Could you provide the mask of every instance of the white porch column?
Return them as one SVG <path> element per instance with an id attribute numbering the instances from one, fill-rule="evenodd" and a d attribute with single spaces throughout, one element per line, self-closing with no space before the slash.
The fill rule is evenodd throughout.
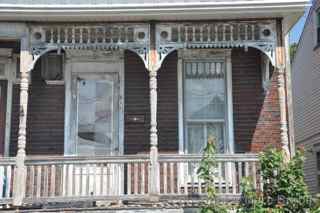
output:
<path id="1" fill-rule="evenodd" d="M 155 24 L 151 23 L 150 26 L 150 49 L 148 55 L 148 64 L 149 78 L 150 100 L 150 158 L 149 193 L 151 201 L 157 201 L 160 193 L 160 178 L 158 156 L 158 144 L 157 121 L 157 72 L 159 68 L 159 64 L 155 41 Z"/>
<path id="2" fill-rule="evenodd" d="M 157 123 L 157 71 L 153 70 L 152 69 L 149 73 L 149 77 L 150 97 L 150 150 L 150 193 L 151 199 L 155 200 L 155 198 L 160 192 L 159 179 L 160 181 L 159 173 L 158 152 L 158 144 Z"/>
<path id="3" fill-rule="evenodd" d="M 278 93 L 280 112 L 280 126 L 281 142 L 282 150 L 284 151 L 285 155 L 285 161 L 288 162 L 291 156 L 290 151 L 289 143 L 288 130 L 288 125 L 287 106 L 286 91 L 285 87 L 286 81 L 285 82 L 286 76 L 285 68 L 286 62 L 286 57 L 285 53 L 286 53 L 283 43 L 283 38 L 282 23 L 281 21 L 277 21 L 277 37 L 276 60 L 276 71 L 277 77 Z"/>
<path id="4" fill-rule="evenodd" d="M 20 64 L 20 72 L 21 76 L 20 89 L 20 110 L 19 121 L 18 144 L 18 149 L 16 157 L 16 164 L 14 184 L 13 199 L 13 204 L 16 206 L 21 206 L 25 196 L 26 180 L 27 177 L 25 164 L 24 164 L 26 153 L 25 149 L 26 145 L 26 133 L 27 113 L 28 99 L 29 77 L 30 67 L 32 63 L 33 59 L 32 55 L 30 51 L 29 36 L 26 36 L 21 39 Z"/>

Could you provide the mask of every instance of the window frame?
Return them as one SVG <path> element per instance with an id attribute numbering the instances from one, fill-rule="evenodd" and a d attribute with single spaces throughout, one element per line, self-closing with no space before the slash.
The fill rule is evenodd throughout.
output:
<path id="1" fill-rule="evenodd" d="M 5 65 L 4 66 L 4 76 L 0 76 L 0 80 L 5 80 L 7 81 L 6 96 L 6 105 L 5 134 L 4 143 L 5 141 L 4 148 L 4 155 L 5 157 L 9 156 L 10 141 L 11 133 L 11 123 L 12 107 L 12 103 L 13 85 L 15 84 L 16 66 L 17 61 L 13 54 L 13 50 L 8 48 L 0 48 L 0 63 Z"/>
<path id="2" fill-rule="evenodd" d="M 225 153 L 234 153 L 234 142 L 233 119 L 233 111 L 232 88 L 232 72 L 231 53 L 231 49 L 198 49 L 194 50 L 187 49 L 183 50 L 179 50 L 178 53 L 178 105 L 179 123 L 179 154 L 188 154 L 187 148 L 186 133 L 187 132 L 185 122 L 186 124 L 184 113 L 184 71 L 185 63 L 188 62 L 201 61 L 208 62 L 219 61 L 225 64 L 225 89 L 226 94 L 225 98 L 227 110 L 225 112 L 224 127 L 224 133 Z M 218 120 L 216 119 L 209 119 L 212 120 Z"/>

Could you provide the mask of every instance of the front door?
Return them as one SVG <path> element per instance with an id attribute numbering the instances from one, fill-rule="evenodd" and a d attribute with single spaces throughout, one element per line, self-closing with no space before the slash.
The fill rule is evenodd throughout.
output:
<path id="1" fill-rule="evenodd" d="M 74 99 L 77 113 L 75 134 L 76 146 L 76 154 L 82 156 L 114 155 L 118 154 L 119 148 L 119 78 L 118 73 L 75 73 L 73 76 L 73 82 L 77 84 L 74 85 L 76 96 Z"/>
<path id="2" fill-rule="evenodd" d="M 119 63 L 76 62 L 72 64 L 72 69 L 70 73 L 70 80 L 67 84 L 67 89 L 70 89 L 70 140 L 66 141 L 73 155 L 82 156 L 89 156 L 93 158 L 96 156 L 112 156 L 121 154 L 120 141 L 121 143 L 121 116 L 122 112 L 120 94 L 120 83 L 121 75 Z M 66 185 L 63 189 L 67 189 L 64 193 L 68 194 L 72 192 L 78 196 L 98 195 L 102 196 L 107 195 L 119 195 L 124 187 L 121 184 L 123 173 L 121 165 L 104 163 L 100 163 L 90 166 L 85 164 L 73 165 L 65 168 L 64 184 Z"/>

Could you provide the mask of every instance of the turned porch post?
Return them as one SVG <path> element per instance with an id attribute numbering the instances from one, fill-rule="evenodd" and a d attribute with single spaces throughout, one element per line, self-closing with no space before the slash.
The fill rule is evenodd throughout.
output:
<path id="1" fill-rule="evenodd" d="M 158 144 L 157 121 L 157 72 L 159 68 L 158 63 L 158 57 L 156 49 L 155 30 L 155 24 L 151 23 L 150 26 L 150 49 L 148 55 L 149 56 L 148 61 L 149 80 L 150 98 L 150 173 L 149 190 L 150 198 L 153 202 L 158 200 L 158 196 L 160 192 L 160 184 L 158 154 Z"/>
<path id="2" fill-rule="evenodd" d="M 16 206 L 22 206 L 23 198 L 25 197 L 26 179 L 27 178 L 25 162 L 26 153 L 25 149 L 26 145 L 26 133 L 27 115 L 28 97 L 29 77 L 30 67 L 32 63 L 33 59 L 31 52 L 30 54 L 29 34 L 21 39 L 20 64 L 20 73 L 21 77 L 20 84 L 20 107 L 18 139 L 18 149 L 16 157 L 16 165 L 14 182 L 13 195 L 13 204 Z"/>
<path id="3" fill-rule="evenodd" d="M 288 135 L 287 106 L 286 91 L 285 86 L 286 82 L 285 80 L 286 74 L 285 70 L 286 61 L 285 48 L 283 44 L 283 38 L 282 23 L 281 21 L 277 21 L 277 38 L 276 59 L 276 71 L 277 77 L 278 93 L 280 112 L 280 128 L 281 142 L 282 150 L 284 151 L 285 155 L 285 161 L 289 161 L 291 154 L 290 155 L 289 139 Z"/>

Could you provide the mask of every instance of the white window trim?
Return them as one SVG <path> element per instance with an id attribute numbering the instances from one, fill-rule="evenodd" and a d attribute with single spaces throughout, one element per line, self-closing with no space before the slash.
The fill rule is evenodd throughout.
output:
<path id="1" fill-rule="evenodd" d="M 185 133 L 184 126 L 184 114 L 183 109 L 184 111 L 183 102 L 183 68 L 184 60 L 190 59 L 221 60 L 225 60 L 227 78 L 226 76 L 227 102 L 227 109 L 226 130 L 226 140 L 227 142 L 226 153 L 234 153 L 234 136 L 233 113 L 233 108 L 232 85 L 232 70 L 231 53 L 231 49 L 220 49 L 202 50 L 204 49 L 194 50 L 187 49 L 183 50 L 178 50 L 178 64 L 177 68 L 178 84 L 178 113 L 179 121 L 178 119 L 179 131 L 179 154 L 185 154 L 185 148 L 184 133 Z"/>
<path id="2" fill-rule="evenodd" d="M 11 132 L 11 124 L 12 104 L 12 91 L 13 85 L 15 81 L 16 65 L 17 61 L 12 56 L 12 49 L 10 49 L 0 48 L 0 63 L 4 64 L 5 66 L 5 76 L 0 76 L 0 80 L 7 80 L 7 86 L 6 107 L 6 111 L 5 132 L 5 137 L 4 152 L 4 156 L 8 157 L 9 155 L 10 140 Z"/>
<path id="3" fill-rule="evenodd" d="M 122 51 L 115 52 L 97 51 L 69 50 L 66 54 L 65 60 L 63 66 L 64 71 L 65 91 L 65 110 L 64 147 L 64 156 L 76 155 L 68 152 L 68 148 L 70 144 L 71 140 L 71 128 L 72 128 L 70 119 L 72 98 L 71 84 L 72 76 L 72 72 L 78 72 L 72 70 L 72 65 L 75 63 L 86 63 L 91 62 L 105 64 L 103 65 L 108 66 L 108 62 L 117 63 L 119 64 L 119 78 L 120 82 L 119 97 L 119 148 L 118 155 L 122 155 L 124 152 L 124 52 Z M 104 70 L 102 71 L 97 71 L 102 73 L 104 72 L 107 73 L 108 71 Z"/>

